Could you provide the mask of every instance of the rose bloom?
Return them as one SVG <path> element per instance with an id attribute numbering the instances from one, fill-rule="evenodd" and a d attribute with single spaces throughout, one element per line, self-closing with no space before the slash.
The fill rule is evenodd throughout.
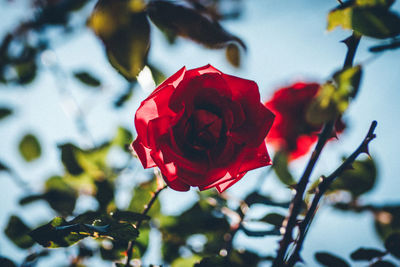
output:
<path id="1" fill-rule="evenodd" d="M 288 87 L 282 88 L 276 91 L 270 100 L 265 103 L 266 107 L 268 108 L 276 115 L 275 120 L 267 137 L 267 141 L 276 149 L 281 151 L 285 151 L 289 153 L 289 160 L 294 160 L 306 154 L 314 143 L 318 140 L 318 135 L 322 129 L 322 125 L 313 125 L 306 120 L 306 113 L 309 106 L 313 99 L 317 94 L 321 86 L 316 83 L 308 83 L 298 82 Z M 344 127 L 344 123 L 339 119 L 335 126 L 338 133 L 343 131 Z"/>
<path id="2" fill-rule="evenodd" d="M 135 124 L 137 132 L 137 139 L 131 144 L 145 169 L 158 166 L 166 183 L 174 190 L 183 191 L 188 191 L 191 185 L 203 190 L 214 187 L 220 192 L 225 190 L 243 177 L 247 171 L 271 164 L 265 142 L 265 138 L 274 120 L 274 115 L 260 101 L 259 91 L 255 82 L 222 73 L 210 65 L 187 71 L 184 67 L 161 84 L 142 102 L 135 116 Z"/>

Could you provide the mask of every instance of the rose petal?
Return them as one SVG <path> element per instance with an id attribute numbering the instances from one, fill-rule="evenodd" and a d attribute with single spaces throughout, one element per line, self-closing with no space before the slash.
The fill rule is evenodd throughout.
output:
<path id="1" fill-rule="evenodd" d="M 148 148 L 143 145 L 139 137 L 131 144 L 131 146 L 134 150 L 139 158 L 144 168 L 156 167 L 156 163 L 153 160 L 150 154 L 151 149 Z"/>

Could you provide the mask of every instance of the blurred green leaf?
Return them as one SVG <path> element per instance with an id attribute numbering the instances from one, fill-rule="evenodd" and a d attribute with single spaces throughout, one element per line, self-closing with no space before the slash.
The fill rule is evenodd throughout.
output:
<path id="1" fill-rule="evenodd" d="M 133 95 L 133 92 L 134 86 L 136 83 L 136 81 L 132 81 L 123 93 L 119 95 L 115 101 L 114 102 L 114 106 L 115 108 L 119 108 L 123 106 Z"/>
<path id="2" fill-rule="evenodd" d="M 361 66 L 357 66 L 348 68 L 335 73 L 333 76 L 334 83 L 327 83 L 323 84 L 315 99 L 311 103 L 306 112 L 306 117 L 307 121 L 313 124 L 318 125 L 337 118 L 338 116 L 343 114 L 347 108 L 350 102 L 357 94 L 360 83 L 362 72 Z"/>
<path id="3" fill-rule="evenodd" d="M 285 218 L 286 217 L 282 215 L 277 213 L 270 213 L 266 215 L 261 219 L 259 221 L 265 222 L 269 224 L 271 224 L 278 228 L 280 228 L 281 227 L 283 222 Z"/>
<path id="4" fill-rule="evenodd" d="M 41 148 L 40 144 L 38 140 L 35 136 L 31 134 L 26 134 L 22 139 L 19 144 L 19 149 L 20 153 L 25 160 L 25 161 L 30 162 L 40 157 L 41 153 Z"/>
<path id="5" fill-rule="evenodd" d="M 160 70 L 156 67 L 154 65 L 148 64 L 148 66 L 150 69 L 154 80 L 156 85 L 158 85 L 162 83 L 167 77 L 163 74 L 161 70 Z"/>
<path id="6" fill-rule="evenodd" d="M 144 211 L 145 207 L 149 202 L 153 196 L 155 191 L 157 190 L 157 181 L 154 176 L 151 180 L 140 184 L 133 189 L 133 196 L 131 200 L 129 205 L 128 210 L 134 212 L 141 213 Z M 161 208 L 160 201 L 157 199 L 154 203 L 148 214 L 148 215 L 152 217 L 156 217 L 160 212 Z"/>
<path id="7" fill-rule="evenodd" d="M 241 229 L 247 236 L 252 237 L 263 237 L 273 235 L 281 235 L 279 229 L 275 228 L 271 230 L 251 230 L 248 228 L 244 226 L 241 226 Z"/>
<path id="8" fill-rule="evenodd" d="M 250 206 L 254 204 L 262 204 L 270 206 L 275 206 L 284 208 L 288 208 L 290 203 L 291 202 L 277 202 L 270 197 L 268 196 L 260 195 L 259 193 L 255 192 L 254 192 L 250 194 L 244 200 L 247 205 Z"/>
<path id="9" fill-rule="evenodd" d="M 45 200 L 54 210 L 63 215 L 71 215 L 75 207 L 76 202 L 78 194 L 75 190 L 63 181 L 62 177 L 58 176 L 52 176 L 46 181 L 44 193 L 40 194 L 30 195 L 24 197 L 19 201 L 20 205 L 25 205 L 38 200 Z"/>
<path id="10" fill-rule="evenodd" d="M 18 78 L 17 82 L 22 85 L 24 85 L 28 84 L 32 82 L 36 76 L 37 72 L 37 66 L 34 60 L 33 59 L 31 60 L 26 62 L 22 62 L 15 65 L 14 66 Z"/>
<path id="11" fill-rule="evenodd" d="M 369 50 L 370 52 L 374 52 L 375 53 L 384 51 L 397 49 L 400 48 L 400 40 L 392 39 L 390 42 L 374 46 L 370 47 Z"/>
<path id="12" fill-rule="evenodd" d="M 380 260 L 375 262 L 368 266 L 371 267 L 396 267 L 396 265 L 391 262 L 384 260 Z"/>
<path id="13" fill-rule="evenodd" d="M 392 233 L 396 232 L 400 232 L 400 206 L 385 206 L 383 207 L 378 209 L 374 211 L 375 227 L 375 229 L 379 235 L 382 240 L 386 240 Z"/>
<path id="14" fill-rule="evenodd" d="M 203 15 L 195 9 L 180 5 L 166 1 L 154 0 L 149 3 L 147 8 L 150 18 L 154 23 L 158 27 L 169 35 L 173 36 L 177 35 L 191 39 L 204 45 L 211 48 L 218 48 L 225 47 L 228 43 L 235 42 L 242 46 L 245 50 L 246 47 L 242 40 L 226 31 L 217 21 L 211 20 Z"/>
<path id="15" fill-rule="evenodd" d="M 0 107 L 0 120 L 1 120 L 9 116 L 13 113 L 12 110 L 6 107 Z"/>
<path id="16" fill-rule="evenodd" d="M 113 201 L 114 197 L 114 184 L 108 180 L 103 180 L 95 181 L 95 184 L 97 189 L 95 195 L 95 197 L 99 204 L 99 210 L 102 211 L 107 211 L 107 206 Z"/>
<path id="17" fill-rule="evenodd" d="M 101 243 L 100 252 L 101 257 L 103 260 L 114 261 L 121 260 L 121 259 L 126 257 L 126 250 L 128 246 L 128 242 L 124 241 L 119 241 L 117 242 L 113 241 L 108 244 Z M 125 266 L 125 264 L 122 265 Z"/>
<path id="18" fill-rule="evenodd" d="M 394 0 L 356 0 L 355 3 L 356 5 L 361 6 L 376 6 L 389 7 L 396 1 Z"/>
<path id="19" fill-rule="evenodd" d="M 127 148 L 133 140 L 133 136 L 131 132 L 127 129 L 119 125 L 116 136 L 115 136 L 111 144 L 117 146 L 121 147 L 124 151 L 127 151 L 126 147 Z"/>
<path id="20" fill-rule="evenodd" d="M 126 1 L 120 0 L 110 1 L 100 0 L 96 5 L 94 10 L 89 20 L 88 24 L 105 45 L 108 58 L 112 66 L 122 75 L 127 79 L 131 81 L 136 79 L 136 77 L 146 64 L 148 51 L 150 46 L 150 26 L 146 16 L 146 12 L 143 11 L 144 6 L 141 7 L 131 4 L 138 1 Z"/>
<path id="21" fill-rule="evenodd" d="M 292 185 L 296 184 L 296 182 L 290 172 L 288 168 L 288 154 L 283 152 L 278 152 L 274 154 L 273 163 L 273 169 L 279 179 L 283 184 L 291 186 Z"/>
<path id="22" fill-rule="evenodd" d="M 0 266 L 5 267 L 15 267 L 17 266 L 14 262 L 7 258 L 0 256 Z"/>
<path id="23" fill-rule="evenodd" d="M 12 215 L 9 219 L 7 226 L 6 226 L 4 231 L 6 235 L 14 244 L 20 248 L 25 249 L 29 248 L 33 246 L 34 242 L 30 236 L 27 234 L 29 233 L 31 229 L 17 216 L 16 215 Z"/>
<path id="24" fill-rule="evenodd" d="M 86 71 L 77 71 L 79 72 L 74 72 L 74 77 L 84 84 L 91 87 L 99 87 L 101 84 L 100 80 L 88 72 Z"/>
<path id="25" fill-rule="evenodd" d="M 398 232 L 390 235 L 385 241 L 385 247 L 390 254 L 399 259 L 400 259 L 400 233 Z"/>
<path id="26" fill-rule="evenodd" d="M 61 148 L 61 159 L 64 166 L 69 173 L 73 175 L 78 175 L 82 173 L 84 171 L 77 161 L 75 153 L 76 148 L 77 147 L 69 143 L 66 144 L 60 145 L 59 146 L 60 150 Z"/>
<path id="27" fill-rule="evenodd" d="M 233 43 L 229 43 L 231 44 L 228 44 L 225 51 L 226 53 L 226 57 L 228 61 L 231 65 L 235 67 L 239 67 L 241 62 L 240 57 L 240 51 L 239 47 L 235 44 Z"/>
<path id="28" fill-rule="evenodd" d="M 353 252 L 352 252 L 350 256 L 353 260 L 358 261 L 371 261 L 372 259 L 384 256 L 387 253 L 376 249 L 370 248 L 360 248 Z"/>
<path id="29" fill-rule="evenodd" d="M 208 257 L 203 258 L 200 262 L 195 264 L 194 267 L 216 267 L 214 266 L 223 267 L 236 267 L 253 266 L 257 266 L 260 261 L 260 257 L 256 254 L 249 251 L 243 250 L 239 251 L 234 249 L 227 257 L 216 256 Z"/>
<path id="30" fill-rule="evenodd" d="M 343 259 L 329 253 L 325 252 L 319 252 L 315 253 L 315 259 L 324 266 L 329 267 L 350 267 L 350 265 Z"/>
<path id="31" fill-rule="evenodd" d="M 149 216 L 134 212 L 128 211 L 120 211 L 118 210 L 112 213 L 112 218 L 116 219 L 115 220 L 127 222 L 132 223 L 134 223 L 140 220 L 142 221 L 145 220 L 149 220 L 150 218 Z"/>
<path id="32" fill-rule="evenodd" d="M 9 171 L 9 169 L 1 160 L 0 163 L 0 171 Z"/>
<path id="33" fill-rule="evenodd" d="M 400 33 L 400 17 L 396 14 L 390 11 L 386 6 L 378 5 L 374 6 L 364 5 L 362 6 L 352 5 L 350 6 L 340 7 L 331 11 L 328 16 L 328 24 L 327 29 L 332 30 L 340 25 L 344 29 L 350 29 L 360 34 L 367 36 L 381 39 L 394 37 Z"/>
<path id="34" fill-rule="evenodd" d="M 193 255 L 190 257 L 182 258 L 178 258 L 171 263 L 171 267 L 183 267 L 192 266 L 201 261 L 201 257 L 197 255 Z"/>
<path id="35" fill-rule="evenodd" d="M 344 171 L 339 177 L 335 179 L 333 183 L 332 183 L 328 192 L 332 192 L 332 190 L 344 190 L 350 192 L 354 198 L 356 198 L 365 193 L 371 190 L 374 186 L 376 181 L 377 173 L 376 167 L 374 162 L 371 158 L 367 158 L 364 160 L 357 160 L 352 164 L 353 168 L 349 170 Z"/>

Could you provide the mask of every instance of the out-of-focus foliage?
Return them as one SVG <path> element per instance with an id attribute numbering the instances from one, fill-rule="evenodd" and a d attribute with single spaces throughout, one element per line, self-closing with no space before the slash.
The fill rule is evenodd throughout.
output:
<path id="1" fill-rule="evenodd" d="M 173 215 L 164 214 L 161 201 L 156 199 L 147 215 L 143 214 L 158 189 L 162 188 L 155 174 L 138 182 L 129 148 L 133 137 L 131 130 L 120 126 L 113 137 L 84 146 L 73 140 L 64 140 L 58 143 L 61 170 L 57 173 L 44 174 L 47 178 L 42 185 L 28 186 L 13 168 L 15 163 L 7 159 L 0 159 L 0 170 L 25 190 L 19 202 L 23 219 L 11 214 L 3 232 L 14 245 L 27 253 L 25 259 L 18 264 L 0 255 L 0 266 L 33 266 L 55 251 L 42 248 L 68 247 L 69 262 L 63 265 L 84 266 L 87 258 L 98 257 L 105 261 L 112 261 L 119 266 L 125 266 L 129 244 L 133 241 L 132 259 L 140 260 L 150 249 L 153 233 L 159 234 L 162 262 L 173 267 L 188 266 L 257 266 L 260 262 L 271 261 L 273 257 L 264 256 L 263 251 L 253 251 L 237 248 L 235 239 L 238 232 L 252 238 L 280 235 L 290 203 L 289 199 L 277 201 L 274 197 L 261 192 L 260 185 L 243 195 L 243 199 L 235 199 L 226 194 L 219 195 L 213 190 L 198 193 L 198 200 L 181 213 Z M 223 20 L 241 18 L 241 0 L 184 0 L 178 1 L 146 0 L 47 0 L 32 2 L 32 16 L 7 32 L 0 44 L 0 83 L 29 90 L 44 69 L 43 56 L 61 41 L 89 28 L 100 41 L 110 64 L 127 80 L 121 93 L 112 99 L 115 108 L 122 107 L 134 94 L 139 73 L 144 70 L 150 72 L 155 84 L 160 84 L 166 77 L 157 66 L 158 62 L 149 62 L 153 36 L 152 31 L 161 30 L 171 46 L 178 41 L 193 41 L 206 48 L 218 49 L 225 53 L 227 61 L 234 67 L 240 67 L 246 52 L 245 41 L 223 27 Z M 369 262 L 370 266 L 396 266 L 390 260 L 399 258 L 400 205 L 363 205 L 363 196 L 374 188 L 378 178 L 376 165 L 370 158 L 354 162 L 352 170 L 347 170 L 338 177 L 329 189 L 329 203 L 343 212 L 370 212 L 373 216 L 376 230 L 386 250 L 374 248 L 356 248 L 351 255 L 352 260 Z M 328 30 L 339 27 L 354 30 L 357 34 L 384 40 L 371 48 L 374 53 L 399 48 L 399 16 L 390 9 L 394 1 L 384 0 L 356 0 L 347 2 L 328 14 Z M 363 67 L 356 66 L 334 73 L 329 82 L 325 83 L 315 102 L 307 114 L 310 120 L 320 124 L 342 115 L 358 92 Z M 26 133 L 16 144 L 24 164 L 45 161 L 47 140 Z M 89 68 L 75 68 L 64 74 L 82 88 L 91 88 L 100 95 L 106 83 L 105 79 Z M 296 178 L 292 173 L 286 154 L 276 153 L 274 157 L 274 170 L 280 181 L 291 189 L 295 189 Z M 41 201 L 47 204 L 54 218 L 43 225 L 37 217 L 28 220 L 23 212 Z M 350 266 L 343 258 L 324 252 L 316 253 L 317 261 L 326 266 Z M 7 123 L 15 118 L 14 113 L 20 113 L 11 103 L 0 103 L 0 123 Z M 133 173 L 126 203 L 120 202 L 121 183 L 125 172 Z M 254 220 L 245 215 L 255 206 L 269 209 Z M 50 65 L 49 72 L 58 77 L 63 62 Z M 342 202 L 339 196 L 342 191 L 348 192 L 352 198 Z M 88 198 L 94 205 L 89 209 L 78 204 Z M 308 197 L 316 192 L 311 189 L 301 209 L 307 211 Z M 118 152 L 119 164 L 109 159 Z M 57 39 L 50 33 L 57 29 Z M 263 227 L 253 228 L 253 222 Z M 86 236 L 95 240 L 89 243 Z M 316 188 L 317 182 L 310 189 Z"/>

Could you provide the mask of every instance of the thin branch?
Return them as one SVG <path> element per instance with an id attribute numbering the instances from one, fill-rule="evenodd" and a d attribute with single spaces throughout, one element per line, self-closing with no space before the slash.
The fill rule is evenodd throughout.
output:
<path id="1" fill-rule="evenodd" d="M 156 191 L 153 195 L 149 202 L 145 207 L 144 212 L 143 210 L 142 215 L 147 215 L 147 214 L 156 200 L 161 191 L 167 187 L 168 186 L 164 186 Z M 130 262 L 132 257 L 133 247 L 135 243 L 134 241 L 130 241 L 128 246 L 127 253 L 127 258 L 125 266 L 128 267 L 130 266 Z M 139 229 L 143 221 L 143 217 L 142 219 L 139 219 L 136 225 L 136 229 Z"/>
<path id="2" fill-rule="evenodd" d="M 321 134 L 319 135 L 318 142 L 313 152 L 304 172 L 295 188 L 296 192 L 289 208 L 289 213 L 282 225 L 282 231 L 284 231 L 277 254 L 272 266 L 277 267 L 284 266 L 284 260 L 289 246 L 293 240 L 293 230 L 297 223 L 297 218 L 301 210 L 304 192 L 305 192 L 311 174 L 325 144 L 332 135 L 333 127 L 336 121 L 332 120 L 326 123 Z M 351 36 L 343 41 L 347 46 L 348 49 L 343 66 L 343 70 L 352 66 L 357 48 L 361 37 L 354 32 Z"/>
<path id="3" fill-rule="evenodd" d="M 373 121 L 366 136 L 360 145 L 336 170 L 327 177 L 323 177 L 321 182 L 316 189 L 316 193 L 314 197 L 311 205 L 305 216 L 304 220 L 300 223 L 299 228 L 299 238 L 296 244 L 295 250 L 291 256 L 288 261 L 288 266 L 293 266 L 300 258 L 300 252 L 307 232 L 317 210 L 319 202 L 322 197 L 333 181 L 352 165 L 356 158 L 362 153 L 368 153 L 368 144 L 377 136 L 373 133 L 377 125 L 377 121 Z"/>

